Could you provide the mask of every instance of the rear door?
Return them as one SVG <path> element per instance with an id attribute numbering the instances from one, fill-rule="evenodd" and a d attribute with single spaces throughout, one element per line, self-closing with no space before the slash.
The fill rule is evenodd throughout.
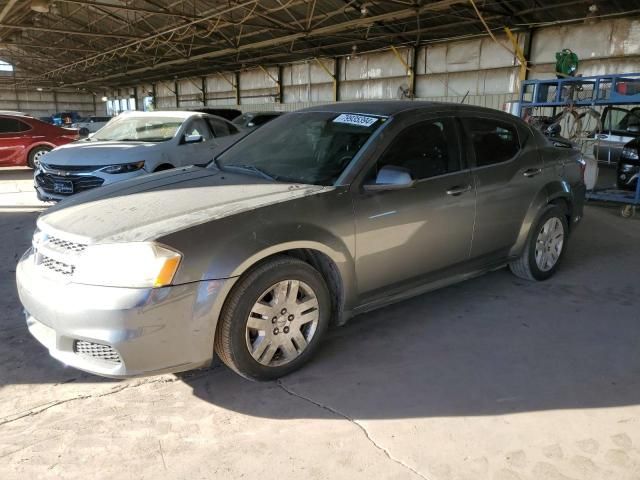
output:
<path id="1" fill-rule="evenodd" d="M 387 165 L 406 169 L 415 182 L 414 187 L 397 190 L 366 191 L 361 187 L 355 187 L 354 196 L 356 227 L 356 271 L 358 288 L 365 303 L 393 293 L 390 287 L 401 289 L 424 281 L 435 274 L 440 275 L 445 270 L 467 260 L 469 256 L 475 213 L 475 197 L 471 174 L 463 162 L 456 122 L 451 116 L 416 119 L 403 126 L 397 125 L 389 145 L 383 149 L 373 165 L 367 168 L 363 183 L 373 183 L 379 170 Z"/>
<path id="2" fill-rule="evenodd" d="M 16 118 L 9 116 L 0 117 L 0 165 L 17 165 L 26 163 L 26 149 L 31 142 L 29 133 L 30 127 L 25 123 Z"/>
<path id="3" fill-rule="evenodd" d="M 533 137 L 527 129 L 500 117 L 473 115 L 462 118 L 465 133 L 468 154 L 476 187 L 477 205 L 476 221 L 474 229 L 471 257 L 475 259 L 485 258 L 488 263 L 505 258 L 516 240 L 529 207 L 544 184 L 543 164 Z"/>

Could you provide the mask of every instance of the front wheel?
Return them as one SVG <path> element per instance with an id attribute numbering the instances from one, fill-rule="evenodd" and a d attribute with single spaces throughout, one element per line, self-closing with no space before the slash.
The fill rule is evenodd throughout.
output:
<path id="1" fill-rule="evenodd" d="M 520 257 L 509 264 L 511 271 L 517 276 L 524 279 L 536 281 L 546 280 L 554 274 L 559 264 L 565 250 L 568 234 L 568 223 L 564 211 L 555 205 L 550 205 L 532 230 L 523 252 Z"/>
<path id="2" fill-rule="evenodd" d="M 331 304 L 328 290 L 320 273 L 307 263 L 291 257 L 283 256 L 266 261 L 242 277 L 234 287 L 227 300 L 220 318 L 215 339 L 215 351 L 226 365 L 244 377 L 256 380 L 273 380 L 294 371 L 308 361 L 316 350 L 329 323 Z"/>
<path id="3" fill-rule="evenodd" d="M 41 160 L 45 154 L 52 150 L 51 148 L 46 146 L 40 146 L 31 150 L 28 155 L 27 163 L 30 168 L 34 169 L 38 168 Z"/>

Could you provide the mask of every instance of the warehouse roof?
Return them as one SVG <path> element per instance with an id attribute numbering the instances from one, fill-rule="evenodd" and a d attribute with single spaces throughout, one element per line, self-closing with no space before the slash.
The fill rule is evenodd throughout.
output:
<path id="1" fill-rule="evenodd" d="M 78 85 L 113 86 L 247 68 L 252 66 L 280 64 L 321 56 L 333 56 L 397 46 L 486 34 L 486 27 L 500 32 L 505 25 L 518 29 L 550 23 L 580 20 L 587 16 L 621 16 L 630 8 L 627 0 L 473 0 L 290 0 L 66 0 L 23 2 L 15 0 L 0 0 L 0 58 L 17 66 L 17 80 L 45 86 Z"/>

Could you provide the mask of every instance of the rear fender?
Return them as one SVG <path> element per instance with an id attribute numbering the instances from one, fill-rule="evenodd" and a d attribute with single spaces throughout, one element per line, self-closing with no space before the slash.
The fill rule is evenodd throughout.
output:
<path id="1" fill-rule="evenodd" d="M 546 206 L 559 200 L 565 201 L 569 209 L 571 208 L 571 199 L 569 187 L 561 181 L 556 181 L 547 184 L 540 190 L 531 203 L 525 216 L 516 241 L 509 253 L 509 257 L 516 257 L 520 255 L 524 249 L 532 228 L 543 214 Z"/>

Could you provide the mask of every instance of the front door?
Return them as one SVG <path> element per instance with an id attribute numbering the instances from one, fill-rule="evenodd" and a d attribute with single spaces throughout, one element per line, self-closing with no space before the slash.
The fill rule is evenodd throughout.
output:
<path id="1" fill-rule="evenodd" d="M 30 128 L 25 124 L 14 118 L 8 117 L 0 117 L 0 165 L 17 165 L 23 157 L 28 143 L 28 135 L 24 132 Z"/>
<path id="2" fill-rule="evenodd" d="M 378 171 L 386 166 L 395 166 L 406 170 L 416 182 L 413 187 L 397 190 L 369 191 L 359 188 L 354 191 L 356 230 L 356 272 L 359 292 L 364 303 L 375 300 L 377 296 L 390 293 L 389 287 L 403 288 L 424 280 L 428 275 L 464 261 L 469 257 L 475 213 L 475 195 L 470 171 L 462 165 L 456 123 L 453 118 L 436 118 L 417 122 L 407 126 L 398 133 L 367 173 L 364 183 L 374 182 Z"/>
<path id="3" fill-rule="evenodd" d="M 176 166 L 197 165 L 207 165 L 213 158 L 217 144 L 209 125 L 203 118 L 194 118 L 185 127 L 181 144 L 178 149 L 178 157 L 175 162 Z M 186 138 L 200 136 L 201 140 L 197 142 L 189 143 Z"/>

